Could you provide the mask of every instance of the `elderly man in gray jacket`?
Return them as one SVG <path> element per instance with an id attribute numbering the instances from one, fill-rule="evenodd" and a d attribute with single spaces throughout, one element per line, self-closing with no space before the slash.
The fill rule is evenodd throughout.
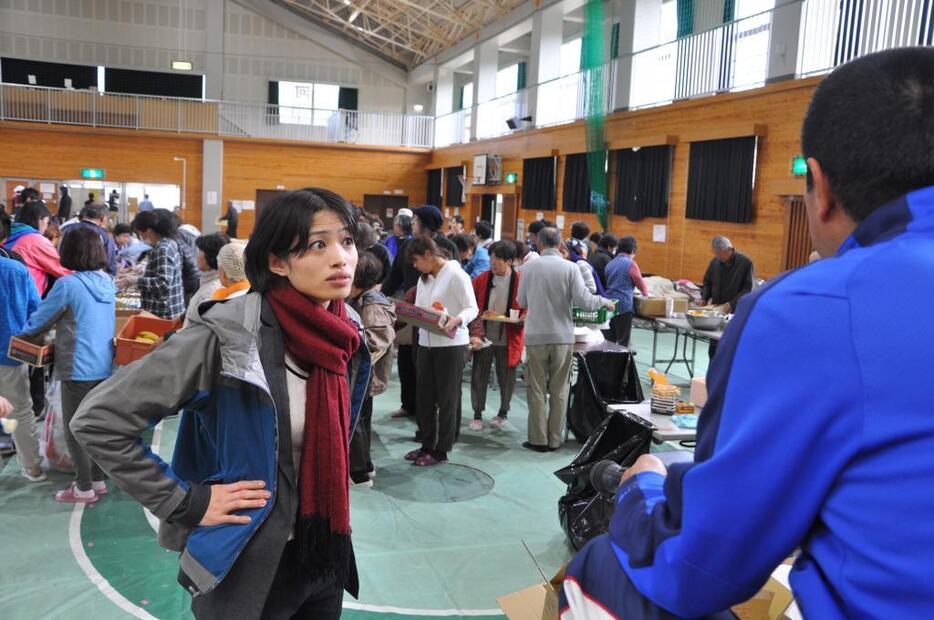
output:
<path id="1" fill-rule="evenodd" d="M 574 340 L 573 307 L 591 310 L 616 307 L 614 301 L 590 293 L 586 288 L 580 271 L 575 264 L 560 256 L 561 234 L 556 228 L 546 228 L 538 233 L 538 246 L 542 256 L 523 267 L 518 289 L 518 304 L 529 310 L 525 322 L 525 341 L 527 352 L 527 371 L 529 422 L 528 441 L 522 444 L 526 449 L 542 452 L 553 451 L 561 446 L 565 423 Z M 546 422 L 545 407 L 546 391 L 549 397 L 549 411 Z"/>

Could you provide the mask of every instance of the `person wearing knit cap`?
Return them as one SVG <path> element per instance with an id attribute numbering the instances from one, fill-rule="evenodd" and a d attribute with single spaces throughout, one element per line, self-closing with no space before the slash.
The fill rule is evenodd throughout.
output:
<path id="1" fill-rule="evenodd" d="M 211 297 L 215 300 L 222 300 L 245 295 L 251 285 L 246 277 L 244 254 L 245 245 L 233 242 L 222 247 L 218 252 L 217 259 L 218 271 L 221 287 Z"/>
<path id="2" fill-rule="evenodd" d="M 432 205 L 424 205 L 413 209 L 414 215 L 422 225 L 433 232 L 437 232 L 443 226 L 443 217 L 439 208 Z"/>

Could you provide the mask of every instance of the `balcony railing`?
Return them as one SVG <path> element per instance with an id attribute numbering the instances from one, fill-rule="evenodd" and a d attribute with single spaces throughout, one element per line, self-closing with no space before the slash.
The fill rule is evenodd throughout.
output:
<path id="1" fill-rule="evenodd" d="M 220 136 L 233 136 L 398 147 L 432 148 L 434 140 L 434 118 L 396 113 L 337 110 L 315 110 L 282 106 L 103 93 L 12 84 L 0 84 L 0 120 L 18 121 L 174 132 L 201 133 Z"/>

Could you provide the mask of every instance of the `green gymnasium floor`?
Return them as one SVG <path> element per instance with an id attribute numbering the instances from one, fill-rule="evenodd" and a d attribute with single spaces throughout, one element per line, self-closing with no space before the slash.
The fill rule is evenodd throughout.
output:
<path id="1" fill-rule="evenodd" d="M 544 572 L 550 575 L 572 556 L 557 519 L 557 501 L 564 487 L 552 473 L 572 460 L 579 446 L 573 440 L 557 453 L 541 454 L 521 449 L 527 430 L 525 387 L 520 381 L 506 428 L 473 433 L 466 429 L 470 409 L 468 388 L 464 390 L 464 428 L 449 465 L 425 469 L 412 468 L 401 456 L 413 448 L 414 422 L 390 420 L 388 414 L 399 406 L 397 384 L 374 402 L 373 460 L 378 471 L 373 489 L 353 489 L 351 498 L 354 539 L 361 576 L 361 600 L 346 599 L 344 617 L 353 620 L 373 619 L 377 613 L 388 620 L 426 616 L 501 617 L 495 598 L 542 580 L 521 543 L 525 542 Z M 164 619 L 190 617 L 187 594 L 175 583 L 176 555 L 157 546 L 152 525 L 145 511 L 117 488 L 89 508 L 56 503 L 51 495 L 70 481 L 69 474 L 51 473 L 49 482 L 32 485 L 19 476 L 16 460 L 7 458 L 0 473 L 0 618 L 15 620 L 54 618 L 101 620 L 132 617 Z M 632 339 L 643 378 L 651 360 L 652 332 L 636 329 Z M 159 453 L 170 456 L 177 422 L 170 418 L 157 432 L 152 442 Z M 659 336 L 659 357 L 670 356 L 673 335 Z M 707 347 L 698 345 L 698 375 L 706 374 Z M 499 393 L 489 394 L 488 415 L 495 413 Z M 672 374 L 685 373 L 683 366 L 674 366 Z"/>

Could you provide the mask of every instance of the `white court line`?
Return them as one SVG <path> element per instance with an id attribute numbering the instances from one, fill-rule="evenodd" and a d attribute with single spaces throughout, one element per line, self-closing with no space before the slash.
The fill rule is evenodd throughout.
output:
<path id="1" fill-rule="evenodd" d="M 135 605 L 120 594 L 113 587 L 95 568 L 88 557 L 81 541 L 80 527 L 85 505 L 81 503 L 76 503 L 70 518 L 69 531 L 69 541 L 72 553 L 81 569 L 93 584 L 112 602 L 120 608 L 135 617 L 145 620 L 158 620 L 143 609 Z"/>
<path id="2" fill-rule="evenodd" d="M 467 617 L 480 616 L 500 616 L 505 615 L 501 609 L 482 609 L 470 610 L 448 609 L 418 609 L 365 604 L 343 601 L 343 608 L 346 609 L 382 613 L 389 613 L 403 615 L 426 616 L 436 617 L 451 616 L 463 616 Z"/>

